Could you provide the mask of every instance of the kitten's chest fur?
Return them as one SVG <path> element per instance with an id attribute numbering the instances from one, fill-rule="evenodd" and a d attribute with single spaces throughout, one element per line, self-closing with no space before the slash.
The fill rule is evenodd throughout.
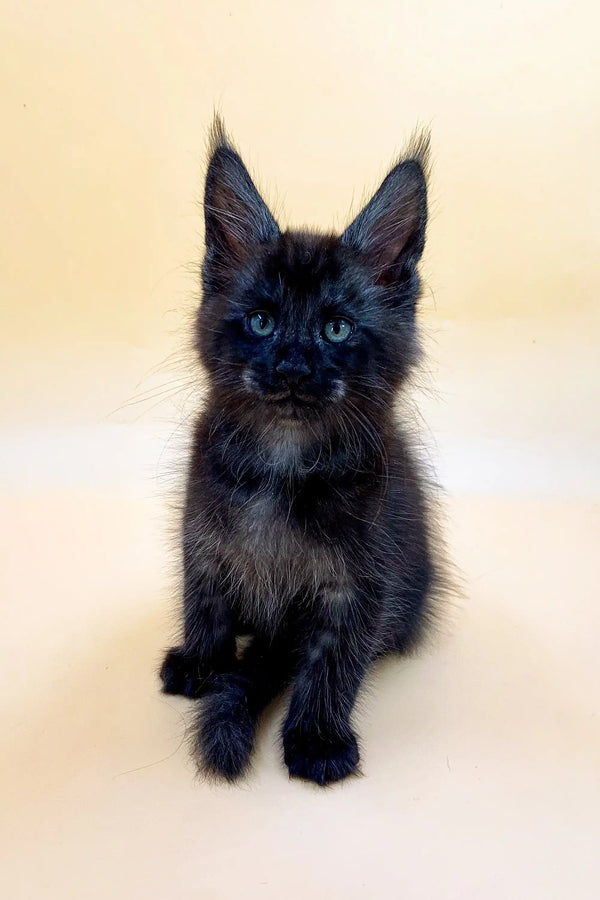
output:
<path id="1" fill-rule="evenodd" d="M 292 442 L 283 441 L 275 446 L 262 446 L 257 457 L 247 457 L 240 461 L 234 456 L 219 474 L 223 491 L 223 501 L 209 528 L 215 561 L 224 577 L 225 583 L 241 606 L 244 616 L 252 621 L 266 625 L 279 617 L 295 597 L 313 598 L 345 575 L 345 564 L 339 547 L 325 531 L 326 486 L 317 479 L 302 455 L 301 449 Z"/>

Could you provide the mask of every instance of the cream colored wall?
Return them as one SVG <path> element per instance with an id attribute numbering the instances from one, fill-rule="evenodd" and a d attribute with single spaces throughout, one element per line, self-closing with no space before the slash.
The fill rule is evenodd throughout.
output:
<path id="1" fill-rule="evenodd" d="M 436 300 L 425 299 L 426 314 L 437 321 L 537 315 L 550 321 L 597 311 L 599 226 L 598 109 L 600 11 L 597 4 L 530 0 L 526 3 L 340 2 L 135 2 L 4 2 L 2 9 L 2 118 L 0 206 L 2 255 L 0 345 L 7 377 L 23 387 L 3 394 L 0 409 L 14 423 L 101 415 L 131 389 L 137 375 L 176 346 L 191 305 L 201 245 L 200 198 L 205 134 L 214 106 L 219 106 L 248 163 L 289 224 L 341 225 L 366 188 L 372 188 L 416 123 L 431 126 L 433 143 L 432 221 L 425 270 Z"/>

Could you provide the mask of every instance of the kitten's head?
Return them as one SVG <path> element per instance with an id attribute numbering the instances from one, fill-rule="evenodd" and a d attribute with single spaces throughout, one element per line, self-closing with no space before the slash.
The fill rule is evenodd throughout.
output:
<path id="1" fill-rule="evenodd" d="M 416 355 L 415 308 L 419 293 L 418 262 L 423 251 L 427 215 L 426 180 L 427 139 L 416 141 L 407 155 L 393 167 L 373 197 L 341 236 L 280 230 L 219 122 L 214 127 L 205 193 L 206 254 L 203 266 L 203 301 L 198 314 L 197 344 L 202 360 L 221 401 L 260 422 L 323 420 L 346 408 L 368 409 L 389 405 Z"/>

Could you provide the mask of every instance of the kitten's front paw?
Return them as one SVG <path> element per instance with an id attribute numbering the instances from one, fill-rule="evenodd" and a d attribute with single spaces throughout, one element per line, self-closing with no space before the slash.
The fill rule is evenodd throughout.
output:
<path id="1" fill-rule="evenodd" d="M 182 648 L 176 647 L 169 650 L 166 655 L 160 671 L 160 677 L 162 681 L 164 693 L 183 695 L 190 698 L 197 698 L 201 696 L 206 679 L 201 678 L 199 671 L 199 664 L 197 658 L 188 656 L 184 652 Z"/>
<path id="2" fill-rule="evenodd" d="M 341 736 L 328 732 L 296 728 L 283 732 L 284 758 L 291 777 L 297 777 L 313 781 L 322 786 L 341 780 L 356 771 L 359 763 L 359 753 L 356 738 L 351 731 Z"/>
<path id="3" fill-rule="evenodd" d="M 214 689 L 206 697 L 200 717 L 197 745 L 201 770 L 210 777 L 226 780 L 232 782 L 245 773 L 248 767 L 253 747 L 256 719 L 250 713 L 245 692 L 236 681 L 235 676 L 224 675 L 214 680 Z"/>

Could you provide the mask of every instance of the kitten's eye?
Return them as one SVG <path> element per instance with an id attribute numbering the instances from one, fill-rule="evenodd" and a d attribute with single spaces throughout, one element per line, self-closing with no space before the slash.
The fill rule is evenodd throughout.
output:
<path id="1" fill-rule="evenodd" d="M 248 323 L 251 330 L 254 334 L 260 337 L 268 337 L 273 333 L 275 326 L 275 320 L 271 314 L 264 310 L 255 310 L 248 315 Z"/>
<path id="2" fill-rule="evenodd" d="M 342 317 L 336 317 L 326 323 L 323 330 L 324 337 L 330 342 L 334 343 L 338 343 L 346 341 L 352 333 L 353 329 L 352 323 L 348 320 Z"/>

